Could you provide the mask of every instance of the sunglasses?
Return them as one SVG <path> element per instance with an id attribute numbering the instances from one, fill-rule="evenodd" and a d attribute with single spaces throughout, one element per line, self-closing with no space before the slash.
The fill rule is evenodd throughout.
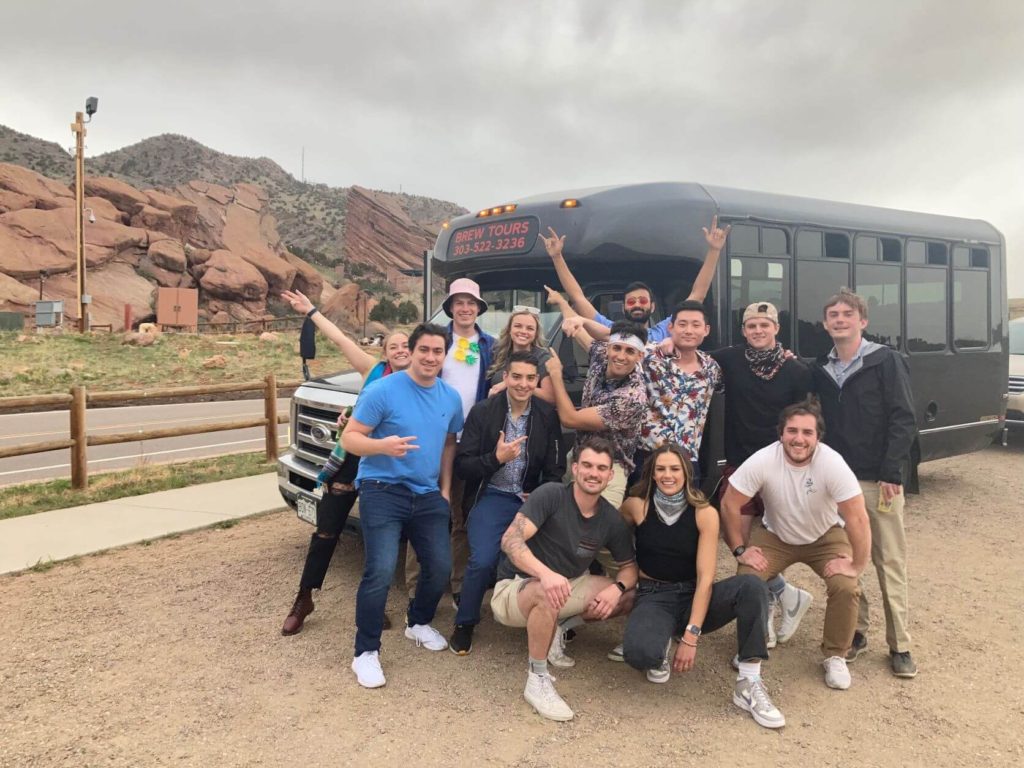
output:
<path id="1" fill-rule="evenodd" d="M 539 308 L 530 306 L 522 305 L 515 305 L 512 309 L 513 314 L 523 313 L 524 312 L 539 316 L 541 312 Z"/>
<path id="2" fill-rule="evenodd" d="M 644 295 L 639 297 L 634 297 L 625 299 L 625 304 L 628 308 L 636 305 L 641 306 L 646 306 L 650 304 L 650 299 Z"/>

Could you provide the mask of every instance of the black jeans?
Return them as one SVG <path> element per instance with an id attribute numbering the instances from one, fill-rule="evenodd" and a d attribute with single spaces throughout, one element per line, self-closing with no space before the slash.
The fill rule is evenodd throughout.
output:
<path id="1" fill-rule="evenodd" d="M 317 530 L 312 535 L 300 582 L 300 589 L 322 589 L 324 579 L 340 535 L 359 494 L 353 488 L 349 490 L 333 489 L 334 484 L 351 485 L 354 481 L 359 465 L 359 457 L 353 454 L 348 454 L 338 472 L 327 486 L 317 506 Z"/>
<path id="2" fill-rule="evenodd" d="M 673 635 L 681 634 L 689 621 L 696 582 L 669 583 L 640 579 L 635 604 L 627 622 L 623 644 L 625 661 L 636 669 L 645 670 L 658 667 L 663 661 L 666 647 Z M 750 575 L 735 575 L 714 584 L 708 609 L 702 628 L 702 633 L 710 633 L 736 620 L 738 653 L 740 660 L 768 659 L 765 637 L 769 595 L 766 585 L 760 578 Z"/>

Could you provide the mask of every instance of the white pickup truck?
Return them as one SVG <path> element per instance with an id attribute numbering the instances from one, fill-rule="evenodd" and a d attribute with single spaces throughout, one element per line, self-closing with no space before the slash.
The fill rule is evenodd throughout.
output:
<path id="1" fill-rule="evenodd" d="M 336 424 L 340 411 L 354 405 L 362 383 L 360 375 L 354 371 L 311 380 L 304 383 L 294 393 L 290 408 L 289 450 L 278 459 L 278 486 L 283 499 L 297 514 L 299 518 L 312 525 L 316 525 L 316 508 L 321 492 L 316 486 L 316 476 L 330 454 L 337 438 Z"/>

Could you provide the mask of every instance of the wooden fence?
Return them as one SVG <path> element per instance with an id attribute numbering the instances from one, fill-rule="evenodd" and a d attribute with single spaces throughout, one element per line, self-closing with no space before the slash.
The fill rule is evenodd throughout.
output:
<path id="1" fill-rule="evenodd" d="M 89 393 L 84 386 L 75 386 L 67 393 L 33 396 L 0 398 L 0 412 L 8 412 L 30 407 L 48 406 L 69 411 L 69 438 L 0 448 L 0 459 L 70 448 L 72 484 L 75 489 L 85 489 L 88 485 L 87 447 L 191 435 L 263 426 L 265 430 L 265 449 L 268 462 L 276 460 L 278 454 L 277 425 L 288 421 L 288 414 L 278 414 L 276 408 L 278 384 L 274 374 L 269 374 L 262 381 L 141 390 L 108 391 Z M 256 391 L 263 391 L 264 415 L 260 417 L 195 425 L 137 431 L 105 435 L 88 435 L 86 425 L 87 407 L 117 403 L 134 402 L 157 398 L 164 400 L 214 394 Z M 290 389 L 301 385 L 301 380 L 281 382 L 281 387 Z"/>

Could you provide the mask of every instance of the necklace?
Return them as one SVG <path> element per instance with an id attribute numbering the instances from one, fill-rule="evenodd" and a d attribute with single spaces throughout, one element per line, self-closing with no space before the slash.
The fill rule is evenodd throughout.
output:
<path id="1" fill-rule="evenodd" d="M 455 350 L 453 354 L 454 359 L 471 366 L 476 364 L 479 359 L 479 355 L 480 351 L 478 342 L 471 342 L 467 339 L 463 337 L 459 337 L 455 344 Z"/>

